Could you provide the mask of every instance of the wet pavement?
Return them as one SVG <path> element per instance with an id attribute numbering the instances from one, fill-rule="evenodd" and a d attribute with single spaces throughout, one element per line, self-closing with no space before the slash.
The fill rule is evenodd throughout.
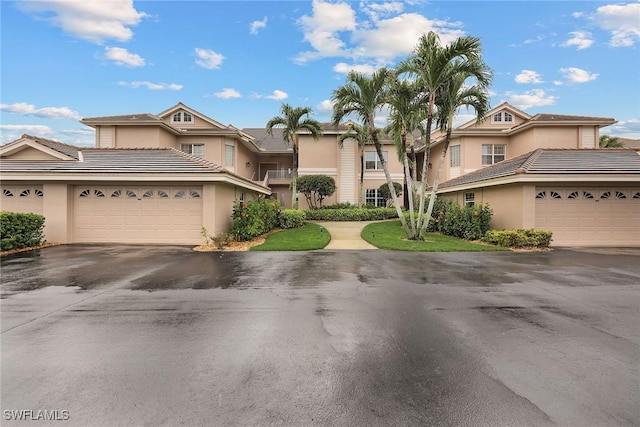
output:
<path id="1" fill-rule="evenodd" d="M 84 425 L 401 426 L 508 426 L 529 425 L 640 426 L 640 250 L 558 250 L 542 253 L 401 253 L 386 251 L 354 251 L 197 253 L 183 247 L 69 245 L 1 258 L 1 425 Z M 67 414 L 68 421 L 13 421 L 20 411 L 23 417 Z"/>

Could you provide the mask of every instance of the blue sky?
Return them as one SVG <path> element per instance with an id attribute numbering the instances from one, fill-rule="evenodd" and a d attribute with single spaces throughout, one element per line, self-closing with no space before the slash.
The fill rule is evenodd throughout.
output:
<path id="1" fill-rule="evenodd" d="M 348 70 L 370 72 L 380 66 L 392 66 L 410 54 L 420 35 L 434 29 L 445 43 L 463 34 L 481 37 L 485 61 L 496 73 L 490 90 L 492 107 L 505 100 L 529 113 L 550 113 L 612 117 L 619 123 L 602 131 L 617 136 L 640 139 L 640 2 L 588 1 L 328 1 L 139 1 L 124 0 L 80 1 L 2 1 L 1 12 L 0 143 L 10 142 L 25 133 L 79 145 L 94 145 L 93 130 L 79 123 L 79 118 L 144 112 L 156 114 L 180 101 L 220 122 L 238 127 L 263 127 L 270 118 L 278 114 L 282 103 L 311 107 L 317 120 L 330 121 L 332 91 L 344 83 Z M 470 116 L 460 116 L 459 123 Z"/>

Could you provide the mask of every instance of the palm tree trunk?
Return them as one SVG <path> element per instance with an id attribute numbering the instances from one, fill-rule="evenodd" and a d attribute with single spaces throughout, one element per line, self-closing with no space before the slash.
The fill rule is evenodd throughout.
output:
<path id="1" fill-rule="evenodd" d="M 291 181 L 292 199 L 292 209 L 298 209 L 297 196 L 297 188 L 298 166 L 298 147 L 297 140 L 294 140 L 292 145 L 293 151 L 293 164 Z"/>
<path id="2" fill-rule="evenodd" d="M 360 152 L 360 173 L 359 190 L 358 203 L 358 207 L 362 207 L 363 203 L 364 195 L 364 187 L 363 183 L 364 179 L 364 146 L 362 146 Z"/>
<path id="3" fill-rule="evenodd" d="M 422 237 L 427 230 L 432 214 L 439 182 L 440 175 L 444 165 L 446 155 L 450 143 L 451 131 L 452 133 L 451 123 L 454 117 L 449 117 L 448 125 L 443 149 L 432 187 L 429 199 L 429 203 L 422 228 L 420 230 L 420 236 Z"/>
<path id="4" fill-rule="evenodd" d="M 426 145 L 425 150 L 425 155 L 423 160 L 422 177 L 419 193 L 419 209 L 417 223 L 418 230 L 423 230 L 424 227 L 423 223 L 429 221 L 423 217 L 425 204 L 426 190 L 426 186 L 428 174 L 428 167 L 431 138 L 431 129 L 433 118 L 433 106 L 435 102 L 435 92 L 432 91 L 429 96 L 429 102 L 427 116 L 427 120 L 425 142 Z M 423 233 L 419 231 L 419 237 L 422 237 Z"/>
<path id="5" fill-rule="evenodd" d="M 388 170 L 387 163 L 384 158 L 381 145 L 378 140 L 377 133 L 373 125 L 371 131 L 372 135 L 372 139 L 377 153 L 383 168 L 388 187 L 389 188 L 393 203 L 403 228 L 408 237 L 410 235 L 410 231 L 408 227 L 402 211 L 400 207 L 391 176 Z M 370 122 L 373 123 L 373 118 Z"/>

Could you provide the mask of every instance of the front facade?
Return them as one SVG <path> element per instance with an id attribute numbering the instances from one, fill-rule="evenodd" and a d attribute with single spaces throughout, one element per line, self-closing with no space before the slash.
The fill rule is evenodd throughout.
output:
<path id="1" fill-rule="evenodd" d="M 264 128 L 240 129 L 222 124 L 180 103 L 158 114 L 141 114 L 86 118 L 81 121 L 96 130 L 95 148 L 83 149 L 27 135 L 0 148 L 2 189 L 1 209 L 45 214 L 48 241 L 197 244 L 202 241 L 202 226 L 211 234 L 228 229 L 233 202 L 258 197 L 276 198 L 284 208 L 291 206 L 292 149 L 283 139 L 279 128 L 269 135 Z M 489 203 L 494 211 L 493 228 L 539 228 L 554 231 L 554 245 L 640 245 L 640 228 L 633 219 L 640 216 L 640 169 L 637 150 L 626 150 L 623 159 L 616 150 L 597 150 L 600 128 L 616 122 L 610 118 L 541 114 L 531 116 L 504 102 L 495 108 L 479 123 L 472 121 L 454 129 L 440 181 L 439 195 L 463 203 Z M 386 181 L 374 146 L 361 147 L 352 139 L 337 143 L 348 127 L 323 125 L 323 135 L 316 141 L 308 134 L 300 134 L 298 175 L 323 174 L 335 178 L 337 190 L 324 204 L 363 202 L 380 206 L 385 205 L 377 190 Z M 432 184 L 443 147 L 444 134 L 433 132 L 427 184 Z M 393 181 L 403 181 L 402 167 L 393 144 L 385 140 L 383 149 Z M 419 161 L 424 155 L 424 144 L 417 142 Z M 299 208 L 306 208 L 305 198 L 299 195 Z"/>

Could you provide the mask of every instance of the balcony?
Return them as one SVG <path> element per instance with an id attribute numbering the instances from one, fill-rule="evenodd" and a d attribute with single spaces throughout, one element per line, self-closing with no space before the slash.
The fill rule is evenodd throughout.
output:
<path id="1" fill-rule="evenodd" d="M 278 170 L 270 170 L 266 171 L 262 184 L 266 186 L 270 185 L 285 184 L 287 185 L 290 184 L 292 177 L 292 171 L 289 169 L 282 169 Z"/>

